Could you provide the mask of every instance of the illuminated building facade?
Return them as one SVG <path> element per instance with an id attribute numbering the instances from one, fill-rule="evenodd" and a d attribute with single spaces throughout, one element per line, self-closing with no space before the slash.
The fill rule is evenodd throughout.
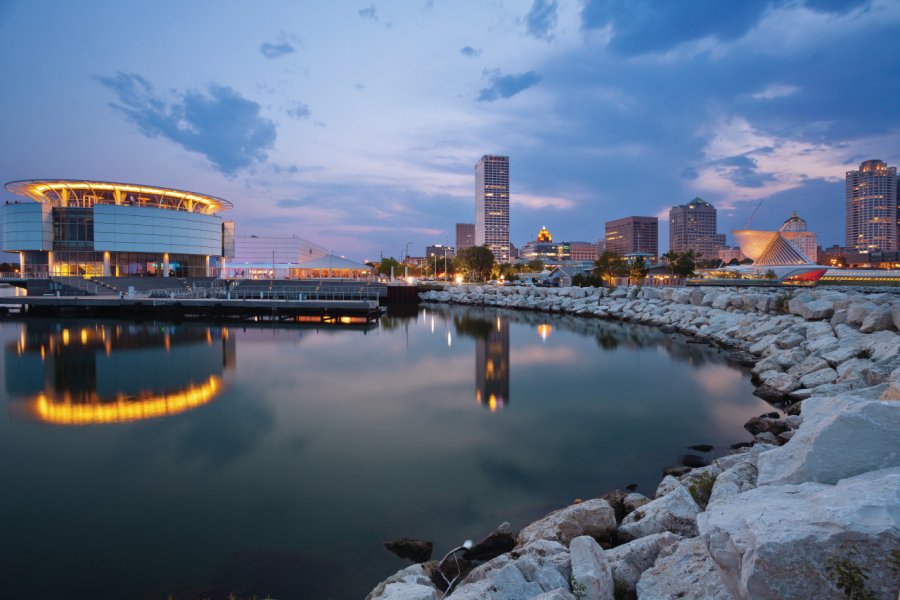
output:
<path id="1" fill-rule="evenodd" d="M 471 223 L 458 223 L 455 225 L 456 237 L 456 247 L 457 251 L 461 251 L 467 248 L 475 246 L 475 224 Z"/>
<path id="2" fill-rule="evenodd" d="M 717 233 L 717 212 L 714 206 L 700 198 L 696 198 L 687 204 L 672 207 L 669 212 L 669 226 L 670 250 L 681 253 L 691 250 L 700 257 L 707 260 L 717 258 L 719 249 L 725 247 L 725 235 Z"/>
<path id="3" fill-rule="evenodd" d="M 484 155 L 475 166 L 475 203 L 476 207 L 475 230 L 475 246 L 488 246 L 494 255 L 496 261 L 500 263 L 508 263 L 510 259 L 509 219 L 510 215 L 509 156 Z"/>
<path id="4" fill-rule="evenodd" d="M 594 243 L 577 241 L 554 243 L 551 233 L 543 226 L 535 240 L 527 243 L 523 246 L 520 256 L 523 260 L 531 260 L 538 259 L 551 264 L 563 261 L 595 261 L 599 254 L 599 245 Z"/>
<path id="5" fill-rule="evenodd" d="M 232 206 L 223 199 L 179 190 L 119 183 L 67 180 L 28 180 L 7 183 L 5 189 L 34 201 L 8 202 L 3 208 L 3 250 L 20 256 L 20 273 L 24 276 L 152 276 L 203 277 L 212 275 L 233 247 L 233 224 L 222 220 L 217 213 Z"/>
<path id="6" fill-rule="evenodd" d="M 797 216 L 796 212 L 793 212 L 791 217 L 787 219 L 779 230 L 786 239 L 799 250 L 812 262 L 817 262 L 818 254 L 817 236 L 815 232 L 811 232 L 807 231 L 807 224 L 805 220 Z"/>
<path id="7" fill-rule="evenodd" d="M 898 251 L 898 188 L 897 167 L 888 167 L 882 160 L 869 160 L 860 164 L 859 170 L 846 172 L 845 185 L 845 246 L 861 252 L 886 251 Z"/>
<path id="8" fill-rule="evenodd" d="M 658 219 L 654 217 L 631 216 L 610 221 L 605 224 L 605 249 L 623 256 L 627 254 L 640 253 L 648 254 L 654 257 L 658 257 Z"/>

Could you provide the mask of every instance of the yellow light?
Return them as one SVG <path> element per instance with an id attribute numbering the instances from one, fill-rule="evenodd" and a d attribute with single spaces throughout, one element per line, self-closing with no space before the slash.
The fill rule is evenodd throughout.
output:
<path id="1" fill-rule="evenodd" d="M 33 411 L 38 420 L 59 425 L 85 425 L 137 421 L 182 413 L 207 403 L 221 391 L 221 382 L 217 376 L 210 376 L 209 380 L 199 385 L 192 385 L 181 391 L 159 395 L 151 395 L 135 398 L 120 394 L 111 402 L 104 402 L 95 397 L 88 403 L 75 403 L 67 393 L 60 402 L 49 399 L 44 393 L 39 394 L 33 402 Z"/>
<path id="2" fill-rule="evenodd" d="M 62 337 L 63 345 L 69 345 L 70 339 L 70 333 L 68 329 L 63 329 L 62 333 Z"/>
<path id="3" fill-rule="evenodd" d="M 495 395 L 491 394 L 488 401 L 488 406 L 491 412 L 495 412 L 497 408 L 497 399 Z"/>
<path id="4" fill-rule="evenodd" d="M 455 280 L 456 284 L 458 285 L 462 284 L 463 280 L 463 276 L 461 275 L 456 275 Z"/>
<path id="5" fill-rule="evenodd" d="M 87 345 L 88 339 L 88 333 L 87 329 L 83 328 L 80 331 L 80 341 L 82 345 Z"/>

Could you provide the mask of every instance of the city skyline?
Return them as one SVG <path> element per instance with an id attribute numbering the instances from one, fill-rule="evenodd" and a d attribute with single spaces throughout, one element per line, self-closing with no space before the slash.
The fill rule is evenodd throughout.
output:
<path id="1" fill-rule="evenodd" d="M 512 157 L 510 240 L 521 243 L 545 224 L 569 239 L 594 241 L 602 237 L 604 222 L 632 213 L 666 218 L 669 208 L 699 196 L 718 207 L 720 232 L 739 228 L 764 197 L 753 227 L 776 229 L 793 210 L 805 216 L 823 246 L 843 243 L 844 174 L 870 158 L 900 164 L 900 107 L 886 99 L 898 97 L 900 7 L 894 1 L 866 0 L 751 3 L 740 11 L 721 3 L 613 4 L 596 0 L 530 0 L 465 4 L 423 0 L 419 2 L 369 2 L 314 5 L 272 2 L 263 10 L 240 4 L 158 2 L 151 5 L 4 2 L 0 8 L 0 64 L 12 85 L 0 100 L 3 112 L 0 180 L 80 177 L 203 191 L 233 201 L 238 235 L 300 236 L 328 249 L 361 260 L 396 254 L 408 240 L 413 247 L 454 242 L 453 223 L 471 221 L 471 166 L 485 153 Z M 88 35 L 71 44 L 72 31 L 124 31 L 112 51 L 107 37 Z M 660 249 L 668 248 L 667 228 L 661 228 Z M 856 92 L 860 80 L 866 81 L 866 94 Z M 16 199 L 4 190 L 0 200 Z"/>

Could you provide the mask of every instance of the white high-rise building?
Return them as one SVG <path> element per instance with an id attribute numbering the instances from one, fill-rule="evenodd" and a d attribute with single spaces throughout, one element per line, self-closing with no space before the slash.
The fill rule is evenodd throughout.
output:
<path id="1" fill-rule="evenodd" d="M 863 252 L 894 251 L 898 250 L 898 198 L 897 167 L 888 167 L 882 160 L 868 160 L 860 164 L 859 170 L 846 172 L 845 246 Z"/>
<path id="2" fill-rule="evenodd" d="M 475 230 L 475 246 L 485 245 L 489 247 L 498 263 L 508 263 L 510 259 L 509 220 L 509 156 L 484 155 L 475 166 L 475 203 L 476 207 Z"/>

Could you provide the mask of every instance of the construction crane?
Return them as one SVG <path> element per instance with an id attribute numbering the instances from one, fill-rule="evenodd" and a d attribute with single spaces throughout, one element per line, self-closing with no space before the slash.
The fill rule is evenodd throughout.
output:
<path id="1" fill-rule="evenodd" d="M 756 206 L 745 223 L 743 228 L 744 230 L 748 229 L 752 221 L 765 199 L 766 198 L 762 198 Z"/>

